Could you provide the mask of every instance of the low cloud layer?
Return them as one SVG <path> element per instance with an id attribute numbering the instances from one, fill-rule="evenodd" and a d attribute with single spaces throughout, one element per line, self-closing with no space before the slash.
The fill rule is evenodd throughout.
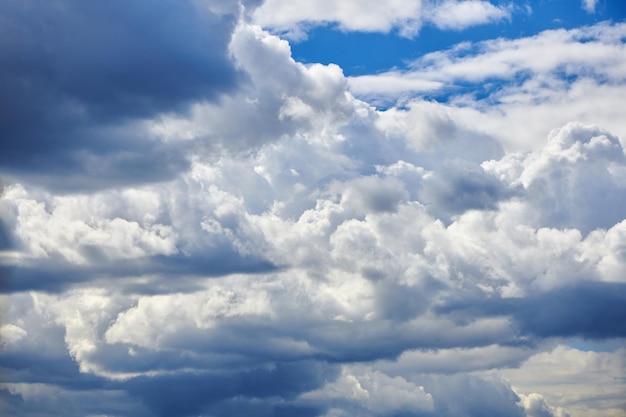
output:
<path id="1" fill-rule="evenodd" d="M 582 30 L 543 32 L 533 37 L 468 44 L 422 58 L 398 78 L 427 75 L 433 89 L 447 92 L 439 102 L 411 94 L 376 109 L 337 66 L 294 62 L 288 42 L 256 25 L 275 7 L 282 11 L 267 27 L 280 29 L 303 22 L 296 9 L 272 2 L 231 6 L 225 2 L 167 2 L 90 6 L 69 1 L 40 5 L 8 1 L 0 10 L 18 24 L 0 25 L 19 45 L 0 43 L 4 67 L 0 94 L 15 103 L 4 114 L 0 163 L 4 184 L 0 204 L 0 302 L 3 309 L 0 330 L 0 409 L 8 415 L 223 416 L 494 416 L 547 417 L 614 416 L 623 412 L 625 349 L 593 349 L 626 341 L 626 240 L 625 121 L 615 115 L 625 104 L 624 24 L 601 23 Z M 368 25 L 348 7 L 335 16 L 317 15 L 317 5 L 302 9 L 313 19 L 334 22 L 346 30 L 398 30 L 433 5 L 423 3 L 416 12 L 397 1 L 386 21 Z M 452 23 L 431 17 L 434 25 L 449 30 L 510 17 L 510 6 L 471 1 L 436 3 L 436 7 L 472 9 Z M 457 82 L 481 83 L 495 76 L 501 80 L 485 96 L 456 90 Z M 527 58 L 538 49 L 556 52 L 540 62 Z"/>

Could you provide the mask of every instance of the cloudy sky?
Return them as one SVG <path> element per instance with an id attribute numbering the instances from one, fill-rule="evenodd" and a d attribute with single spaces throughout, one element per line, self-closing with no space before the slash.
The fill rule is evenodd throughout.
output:
<path id="1" fill-rule="evenodd" d="M 0 413 L 7 416 L 130 417 L 240 416 L 279 417 L 622 417 L 626 415 L 626 8 L 622 0 L 322 0 L 108 0 L 2 0 L 0 8 Z"/>

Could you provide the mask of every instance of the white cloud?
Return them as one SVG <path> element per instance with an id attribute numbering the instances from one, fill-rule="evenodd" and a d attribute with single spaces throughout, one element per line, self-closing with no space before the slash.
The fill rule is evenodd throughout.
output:
<path id="1" fill-rule="evenodd" d="M 617 168 L 626 166 L 626 157 L 618 138 L 605 131 L 594 126 L 586 126 L 575 123 L 571 123 L 561 128 L 552 131 L 545 146 L 541 152 L 533 153 L 525 157 L 519 154 L 509 154 L 499 162 L 492 161 L 483 163 L 485 167 L 512 185 L 522 185 L 527 192 L 530 212 L 526 215 L 529 220 L 534 216 L 540 216 L 534 223 L 542 226 L 575 228 L 585 233 L 597 228 L 608 228 L 622 221 L 621 207 L 626 203 L 626 189 L 615 173 Z M 517 165 L 520 158 L 525 159 L 522 163 L 523 168 Z"/>
<path id="2" fill-rule="evenodd" d="M 500 21 L 511 17 L 511 7 L 496 6 L 487 1 L 477 0 L 464 0 L 460 1 L 452 0 L 447 0 L 443 2 L 437 2 L 428 15 L 428 19 L 437 27 L 441 29 L 456 30 L 461 30 L 473 26 Z"/>
<path id="3" fill-rule="evenodd" d="M 431 53 L 414 62 L 407 72 L 396 71 L 368 76 L 367 80 L 352 76 L 347 83 L 357 95 L 387 105 L 395 103 L 409 109 L 417 106 L 421 109 L 430 108 L 432 103 L 410 98 L 423 96 L 421 92 L 412 92 L 411 83 L 416 80 L 440 83 L 440 89 L 428 91 L 427 97 L 441 97 L 448 105 L 432 104 L 436 108 L 445 108 L 445 112 L 455 120 L 498 141 L 506 150 L 535 149 L 543 146 L 542 140 L 552 129 L 572 121 L 603 126 L 622 140 L 626 135 L 626 127 L 617 109 L 624 107 L 625 90 L 623 82 L 626 78 L 626 62 L 622 40 L 626 35 L 626 25 L 601 23 L 594 26 L 569 30 L 544 31 L 536 36 L 512 40 L 500 39 L 475 44 L 463 42 L 450 50 Z M 395 87 L 407 85 L 406 91 L 382 92 L 378 84 L 388 84 L 391 79 Z M 400 124 L 408 124 L 412 118 L 419 120 L 420 114 L 409 112 L 406 118 L 395 118 Z M 389 112 L 382 113 L 383 119 L 388 114 L 403 114 L 392 107 Z M 479 100 L 474 94 L 483 95 Z M 570 77 L 569 81 L 564 79 L 564 75 Z M 461 87 L 469 83 L 472 87 Z M 373 81 L 378 76 L 381 81 Z"/>
<path id="4" fill-rule="evenodd" d="M 424 387 L 413 384 L 400 377 L 390 377 L 378 371 L 368 372 L 364 369 L 356 367 L 344 366 L 339 377 L 334 381 L 317 390 L 302 394 L 300 398 L 304 400 L 312 400 L 335 403 L 334 414 L 343 408 L 361 415 L 392 415 L 399 412 L 417 413 L 432 411 L 434 407 L 432 396 L 424 390 Z"/>
<path id="5" fill-rule="evenodd" d="M 598 0 L 582 0 L 582 5 L 583 9 L 589 13 L 595 13 L 595 10 Z"/>
<path id="6" fill-rule="evenodd" d="M 27 257 L 40 258 L 49 258 L 58 256 L 74 264 L 85 264 L 94 261 L 125 259 L 159 255 L 170 255 L 176 252 L 176 236 L 171 226 L 155 222 L 160 209 L 157 197 L 152 191 L 128 189 L 120 193 L 104 193 L 94 196 L 55 196 L 47 195 L 42 199 L 32 196 L 22 186 L 12 186 L 5 190 L 6 202 L 11 201 L 16 224 L 16 237 L 24 249 L 23 255 Z"/>
<path id="7" fill-rule="evenodd" d="M 7 345 L 11 345 L 26 337 L 28 333 L 20 327 L 13 324 L 3 324 L 0 328 L 0 345 L 5 349 Z"/>
<path id="8" fill-rule="evenodd" d="M 394 0 L 383 3 L 375 1 L 344 1 L 340 2 L 328 1 L 317 2 L 274 0 L 268 0 L 252 14 L 254 21 L 262 26 L 290 32 L 294 35 L 303 37 L 308 25 L 319 25 L 335 23 L 343 30 L 350 31 L 389 32 L 395 27 L 400 27 L 400 31 L 408 35 L 417 32 L 421 24 L 420 19 L 421 1 Z"/>
<path id="9" fill-rule="evenodd" d="M 241 24 L 233 35 L 230 49 L 237 66 L 246 73 L 249 80 L 237 93 L 223 98 L 219 103 L 198 103 L 193 106 L 189 115 L 163 114 L 146 122 L 145 127 L 149 132 L 167 142 L 176 141 L 193 142 L 192 148 L 198 158 L 205 160 L 220 152 L 245 153 L 281 138 L 292 136 L 299 132 L 324 131 L 330 136 L 337 125 L 349 119 L 355 110 L 355 103 L 346 89 L 346 81 L 342 71 L 338 66 L 317 64 L 306 66 L 293 60 L 289 45 L 286 41 L 262 31 L 260 27 Z"/>
<path id="10" fill-rule="evenodd" d="M 326 1 L 316 2 L 276 0 L 268 0 L 252 13 L 253 21 L 261 26 L 282 32 L 287 36 L 297 40 L 306 37 L 306 32 L 309 28 L 322 25 L 336 25 L 343 31 L 379 32 L 386 33 L 396 29 L 402 36 L 416 36 L 424 23 L 431 23 L 440 29 L 453 30 L 460 30 L 473 26 L 497 22 L 511 17 L 512 10 L 511 6 L 496 6 L 487 1 L 477 0 L 450 0 L 443 2 L 434 1 L 394 0 L 383 3 L 372 1 L 358 1 L 350 0 L 339 2 Z"/>
<path id="11" fill-rule="evenodd" d="M 544 398 L 540 394 L 532 393 L 528 395 L 520 394 L 521 403 L 524 408 L 527 417 L 570 417 L 570 414 L 560 407 L 555 408 L 547 405 Z"/>
<path id="12" fill-rule="evenodd" d="M 396 73 L 390 72 L 383 75 L 366 75 L 349 78 L 349 83 L 350 89 L 354 94 L 363 96 L 370 95 L 375 96 L 387 94 L 391 94 L 395 95 L 406 92 L 417 93 L 423 93 L 436 90 L 442 87 L 441 82 L 409 77 Z"/>

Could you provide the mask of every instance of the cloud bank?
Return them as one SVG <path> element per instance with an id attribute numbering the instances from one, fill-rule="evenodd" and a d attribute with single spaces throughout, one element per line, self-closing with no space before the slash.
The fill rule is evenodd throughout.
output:
<path id="1" fill-rule="evenodd" d="M 67 0 L 44 5 L 8 1 L 0 7 L 7 24 L 0 29 L 19 43 L 0 43 L 3 62 L 0 95 L 13 103 L 3 115 L 1 229 L 0 409 L 8 415 L 240 416 L 614 416 L 622 414 L 626 351 L 618 346 L 626 339 L 626 191 L 625 120 L 617 114 L 625 104 L 624 24 L 604 22 L 582 29 L 543 32 L 527 38 L 468 43 L 420 58 L 405 72 L 369 76 L 381 83 L 346 78 L 338 65 L 305 65 L 292 59 L 289 43 L 256 24 L 290 29 L 304 19 L 336 23 L 345 30 L 406 30 L 425 17 L 426 4 L 395 2 L 382 15 L 335 6 L 272 2 L 232 6 L 227 2 L 167 2 L 91 6 Z M 435 26 L 450 30 L 510 17 L 507 7 L 474 1 L 436 3 L 428 16 Z M 379 87 L 395 76 L 400 81 L 424 79 L 427 90 L 441 92 L 440 100 L 427 100 L 416 94 L 398 97 L 399 89 Z M 489 84 L 485 93 L 457 87 Z M 372 105 L 384 95 L 385 108 Z M 446 7 L 445 19 L 432 17 Z"/>

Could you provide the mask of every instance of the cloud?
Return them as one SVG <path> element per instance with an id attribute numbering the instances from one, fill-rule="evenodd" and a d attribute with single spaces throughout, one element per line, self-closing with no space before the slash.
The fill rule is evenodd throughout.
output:
<path id="1" fill-rule="evenodd" d="M 414 385 L 400 377 L 391 378 L 379 372 L 365 373 L 344 368 L 340 376 L 333 382 L 326 385 L 321 389 L 304 393 L 299 397 L 304 400 L 330 403 L 333 415 L 337 412 L 359 413 L 361 415 L 396 415 L 400 413 L 419 414 L 433 410 L 433 401 L 432 396 L 424 391 L 424 387 Z"/>
<path id="2" fill-rule="evenodd" d="M 146 417 L 150 416 L 149 410 L 135 399 L 129 396 L 126 392 L 118 390 L 97 389 L 69 390 L 43 384 L 7 384 L 0 392 L 0 403 L 3 411 L 14 416 L 23 417 L 35 415 L 44 416 L 55 416 L 60 412 L 67 416 L 77 417 L 84 416 L 94 416 L 106 414 L 115 415 L 130 413 L 137 416 Z"/>
<path id="3" fill-rule="evenodd" d="M 582 2 L 582 6 L 585 11 L 589 13 L 595 13 L 596 3 L 597 5 L 597 0 L 583 0 Z"/>
<path id="4" fill-rule="evenodd" d="M 540 154 L 531 154 L 521 167 L 515 161 L 523 157 L 519 154 L 510 154 L 501 161 L 501 165 L 492 161 L 484 164 L 503 178 L 514 172 L 519 172 L 517 179 L 508 178 L 511 184 L 520 185 L 525 189 L 534 213 L 541 218 L 539 225 L 559 228 L 566 227 L 575 228 L 585 233 L 598 228 L 607 229 L 623 220 L 620 208 L 626 200 L 626 190 L 619 177 L 620 170 L 626 163 L 624 151 L 618 138 L 606 131 L 593 126 L 571 123 L 563 127 L 552 131 L 545 146 Z M 593 177 L 593 183 L 588 182 Z"/>
<path id="5" fill-rule="evenodd" d="M 395 70 L 374 75 L 355 76 L 349 79 L 350 88 L 361 97 L 392 100 L 402 98 L 427 95 L 445 100 L 461 106 L 468 100 L 467 93 L 480 95 L 483 99 L 470 98 L 470 103 L 485 103 L 485 110 L 494 104 L 504 111 L 516 106 L 549 102 L 565 104 L 569 101 L 595 100 L 592 90 L 586 88 L 587 84 L 618 87 L 626 76 L 626 65 L 621 58 L 623 50 L 624 25 L 604 22 L 587 28 L 548 30 L 534 36 L 515 39 L 494 39 L 475 43 L 467 42 L 461 43 L 446 51 L 439 51 L 427 54 L 412 63 L 407 70 Z M 611 120 L 609 108 L 603 106 L 593 115 Z M 585 89 L 585 94 L 577 98 L 576 89 Z M 386 91 L 380 85 L 390 86 Z M 555 93 L 562 90 L 562 96 Z M 562 120 L 562 124 L 571 120 Z M 583 105 L 571 106 L 575 108 Z"/>
<path id="6" fill-rule="evenodd" d="M 425 93 L 436 90 L 443 86 L 440 82 L 408 77 L 401 74 L 397 74 L 392 72 L 384 75 L 365 75 L 350 78 L 349 83 L 351 91 L 356 95 L 362 96 L 371 95 L 375 96 L 387 94 L 398 94 L 407 92 L 416 93 Z"/>
<path id="7" fill-rule="evenodd" d="M 460 30 L 473 26 L 497 22 L 504 19 L 509 19 L 511 15 L 511 6 L 496 6 L 487 1 L 473 0 L 458 1 L 452 0 L 443 2 L 433 1 L 417 1 L 395 0 L 382 5 L 372 1 L 364 2 L 347 1 L 337 4 L 330 2 L 313 3 L 305 2 L 289 2 L 281 0 L 269 0 L 253 12 L 253 21 L 262 26 L 272 28 L 293 39 L 299 40 L 305 38 L 307 30 L 313 27 L 322 25 L 335 25 L 343 31 L 379 32 L 386 33 L 396 30 L 401 36 L 415 37 L 424 23 L 431 23 L 440 29 L 451 30 Z"/>
<path id="8" fill-rule="evenodd" d="M 497 63 L 509 56 L 514 73 L 533 72 L 530 83 L 496 85 L 492 94 L 503 98 L 498 103 L 469 94 L 441 102 L 412 99 L 380 111 L 352 95 L 342 69 L 334 65 L 304 65 L 293 60 L 288 42 L 234 16 L 240 10 L 222 2 L 210 4 L 207 19 L 221 23 L 209 30 L 192 18 L 190 26 L 206 37 L 216 30 L 225 37 L 208 44 L 209 54 L 222 60 L 233 84 L 208 85 L 210 93 L 162 94 L 172 101 L 162 104 L 155 89 L 144 114 L 114 108 L 115 92 L 103 91 L 94 104 L 79 96 L 94 119 L 98 103 L 106 114 L 88 129 L 124 132 L 127 138 L 149 136 L 157 145 L 123 144 L 101 153 L 90 135 L 84 165 L 68 165 L 69 181 L 85 181 L 80 188 L 54 184 L 63 176 L 28 164 L 20 171 L 9 165 L 0 207 L 5 245 L 0 246 L 2 269 L 2 403 L 11 414 L 124 415 L 285 415 L 558 416 L 620 413 L 624 408 L 616 396 L 623 388 L 623 350 L 585 352 L 566 346 L 575 339 L 624 341 L 624 237 L 625 159 L 619 106 L 598 120 L 610 126 L 562 120 L 604 112 L 596 107 L 600 93 L 614 106 L 623 87 L 619 67 L 607 68 L 608 55 L 620 50 L 623 27 L 604 23 L 579 31 L 548 32 L 518 41 L 492 41 L 427 56 L 430 74 L 441 68 L 440 82 L 483 82 L 493 76 L 511 78 L 496 65 L 485 70 L 477 62 Z M 154 163 L 157 148 L 177 150 L 174 159 L 185 162 L 164 176 L 140 175 L 150 164 L 135 166 L 127 146 Z M 543 75 L 556 73 L 563 62 L 575 63 L 565 72 L 592 78 L 570 83 L 548 82 L 536 91 L 529 87 Z M 545 44 L 565 48 L 550 62 L 529 61 L 528 51 Z M 587 51 L 583 38 L 601 49 L 596 61 L 582 62 L 573 51 Z M 586 388 L 607 383 L 609 395 L 581 395 Z M 57 155 L 73 155 L 77 148 L 68 143 Z M 568 385 L 563 398 L 556 395 L 564 380 Z M 92 12 L 90 5 L 66 12 Z M 118 172 L 118 183 L 103 174 Z M 532 122 L 533 110 L 545 113 Z M 118 170 L 120 159 L 131 166 Z"/>
<path id="9" fill-rule="evenodd" d="M 440 219 L 450 220 L 454 215 L 474 209 L 492 210 L 497 208 L 499 201 L 508 199 L 514 195 L 515 190 L 509 190 L 494 176 L 484 171 L 480 166 L 469 163 L 465 160 L 447 160 L 441 165 L 441 170 L 424 178 L 424 187 L 420 193 L 420 199 L 428 208 L 431 213 L 435 213 Z"/>
<path id="10" fill-rule="evenodd" d="M 447 0 L 443 2 L 437 2 L 430 11 L 428 19 L 439 29 L 456 30 L 462 30 L 469 27 L 484 24 L 496 22 L 506 19 L 510 19 L 511 15 L 511 7 L 500 6 L 496 6 L 487 1 L 473 0 L 459 1 L 451 0 Z"/>
<path id="11" fill-rule="evenodd" d="M 584 351 L 560 345 L 550 350 L 536 354 L 530 358 L 520 367 L 502 372 L 512 383 L 521 398 L 529 416 L 551 416 L 584 415 L 592 412 L 596 415 L 603 416 L 618 415 L 623 412 L 622 385 L 620 379 L 624 374 L 625 353 L 623 348 L 610 352 L 602 352 Z M 601 403 L 602 407 L 591 412 L 590 408 Z M 565 363 L 569 364 L 565 367 L 560 366 Z M 587 385 L 594 387 L 588 390 Z"/>
<path id="12" fill-rule="evenodd" d="M 0 334 L 3 344 L 11 345 L 17 342 L 26 336 L 27 332 L 23 329 L 18 326 L 11 324 L 7 324 L 0 327 Z"/>
<path id="13" fill-rule="evenodd" d="M 532 393 L 527 396 L 521 395 L 521 400 L 527 417 L 569 417 L 569 414 L 560 407 L 556 408 L 547 405 L 544 398 L 540 394 Z"/>
<path id="14" fill-rule="evenodd" d="M 303 2 L 297 3 L 278 0 L 268 0 L 253 13 L 253 18 L 256 23 L 266 27 L 273 27 L 279 30 L 291 32 L 293 36 L 302 37 L 306 31 L 307 25 L 315 25 L 337 23 L 342 30 L 351 31 L 371 31 L 388 32 L 395 27 L 400 27 L 402 32 L 410 34 L 420 29 L 420 21 L 421 1 L 415 1 L 395 0 L 384 5 L 378 2 L 370 1 L 366 3 L 350 1 L 339 3 L 330 2 L 318 3 Z"/>
<path id="15" fill-rule="evenodd" d="M 56 172 L 55 181 L 47 180 L 50 185 L 58 182 L 69 188 L 99 187 L 131 181 L 136 182 L 155 181 L 171 178 L 188 167 L 185 155 L 135 127 L 137 121 L 164 112 L 185 112 L 195 101 L 213 101 L 236 88 L 242 78 L 229 57 L 228 47 L 238 14 L 221 14 L 192 1 L 174 5 L 171 1 L 139 2 L 130 6 L 117 1 L 102 5 L 88 5 L 71 0 L 45 4 L 9 0 L 1 5 L 2 39 L 11 40 L 0 44 L 0 55 L 3 61 L 0 91 L 2 136 L 1 161 L 5 172 L 31 174 L 37 183 Z M 88 183 L 81 176 L 97 180 Z"/>

